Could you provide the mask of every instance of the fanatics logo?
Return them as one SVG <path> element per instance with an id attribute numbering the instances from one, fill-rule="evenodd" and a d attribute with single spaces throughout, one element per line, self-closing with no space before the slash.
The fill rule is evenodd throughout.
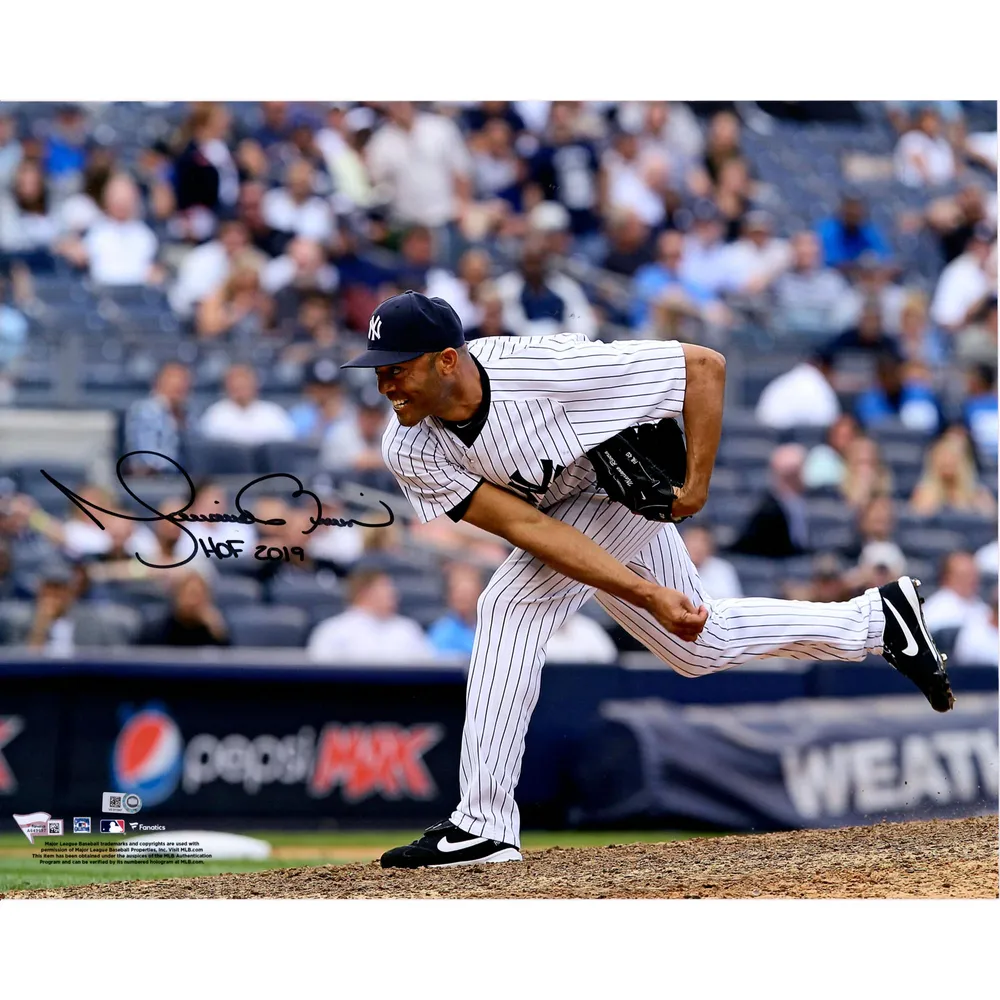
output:
<path id="1" fill-rule="evenodd" d="M 368 335 L 368 340 L 379 340 L 380 338 L 381 320 L 379 316 L 373 314 L 370 321 Z"/>

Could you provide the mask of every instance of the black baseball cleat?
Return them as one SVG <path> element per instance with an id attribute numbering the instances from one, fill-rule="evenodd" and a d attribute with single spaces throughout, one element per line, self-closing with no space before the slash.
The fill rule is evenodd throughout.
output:
<path id="1" fill-rule="evenodd" d="M 885 622 L 883 658 L 918 687 L 935 710 L 942 713 L 950 710 L 955 702 L 946 670 L 947 657 L 939 652 L 927 629 L 921 606 L 924 600 L 919 593 L 920 581 L 904 575 L 896 581 L 879 588 L 885 614 Z"/>
<path id="2" fill-rule="evenodd" d="M 478 837 L 460 830 L 449 821 L 445 820 L 428 828 L 420 839 L 408 845 L 388 850 L 381 858 L 381 867 L 389 868 L 447 867 L 509 861 L 522 861 L 522 856 L 516 847 L 483 837 Z"/>

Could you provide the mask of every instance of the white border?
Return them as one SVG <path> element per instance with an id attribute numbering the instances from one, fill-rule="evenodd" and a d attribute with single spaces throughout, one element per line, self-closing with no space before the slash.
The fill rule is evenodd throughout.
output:
<path id="1" fill-rule="evenodd" d="M 383 0 L 371 5 L 284 3 L 261 6 L 178 0 L 167 5 L 51 0 L 42 11 L 27 4 L 5 4 L 0 82 L 1 100 L 216 99 L 440 99 L 445 96 L 600 99 L 760 99 L 993 98 L 1000 94 L 995 48 L 1000 20 L 996 5 L 962 0 L 931 8 L 854 0 L 805 5 L 797 0 L 720 1 L 685 5 L 619 0 L 606 4 L 544 4 L 529 0 L 484 4 L 446 0 Z"/>
<path id="2" fill-rule="evenodd" d="M 944 9 L 851 1 L 807 6 L 800 2 L 677 4 L 552 4 L 507 0 L 503 4 L 426 3 L 240 5 L 177 0 L 170 4 L 87 3 L 6 4 L 0 46 L 0 100 L 215 99 L 373 100 L 484 96 L 638 99 L 990 97 L 997 95 L 997 4 L 949 3 Z M 469 999 L 501 991 L 521 998 L 639 997 L 675 994 L 712 998 L 971 995 L 991 981 L 1000 910 L 995 902 L 464 902 L 149 902 L 2 902 L 0 908 L 4 995 L 71 991 L 75 995 L 286 997 L 305 986 L 325 995 Z"/>

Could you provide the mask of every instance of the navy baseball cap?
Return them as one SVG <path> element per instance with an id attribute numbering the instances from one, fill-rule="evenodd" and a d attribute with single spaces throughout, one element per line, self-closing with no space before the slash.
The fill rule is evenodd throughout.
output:
<path id="1" fill-rule="evenodd" d="M 383 301 L 374 311 L 369 322 L 367 351 L 340 367 L 371 368 L 410 361 L 426 353 L 435 353 L 450 347 L 456 349 L 466 344 L 461 321 L 453 308 L 441 298 L 430 298 L 420 293 L 410 290 Z"/>

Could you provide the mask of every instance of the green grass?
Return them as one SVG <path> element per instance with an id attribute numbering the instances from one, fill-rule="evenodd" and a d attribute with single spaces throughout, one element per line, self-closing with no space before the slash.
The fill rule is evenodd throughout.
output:
<path id="1" fill-rule="evenodd" d="M 41 852 L 43 837 L 33 846 L 20 834 L 0 834 L 0 892 L 127 880 L 194 877 L 233 872 L 249 872 L 291 867 L 341 864 L 372 860 L 387 848 L 408 842 L 419 836 L 420 831 L 336 831 L 322 832 L 248 831 L 249 835 L 269 842 L 279 856 L 263 861 L 207 861 L 197 864 L 164 863 L 160 864 L 42 864 L 30 854 Z M 587 847 L 629 843 L 687 839 L 700 834 L 672 831 L 611 832 L 591 831 L 525 831 L 521 846 L 529 850 L 557 847 Z M 120 838 L 67 836 L 60 841 L 66 847 L 120 842 Z M 280 857 L 283 848 L 295 850 L 295 857 Z"/>

